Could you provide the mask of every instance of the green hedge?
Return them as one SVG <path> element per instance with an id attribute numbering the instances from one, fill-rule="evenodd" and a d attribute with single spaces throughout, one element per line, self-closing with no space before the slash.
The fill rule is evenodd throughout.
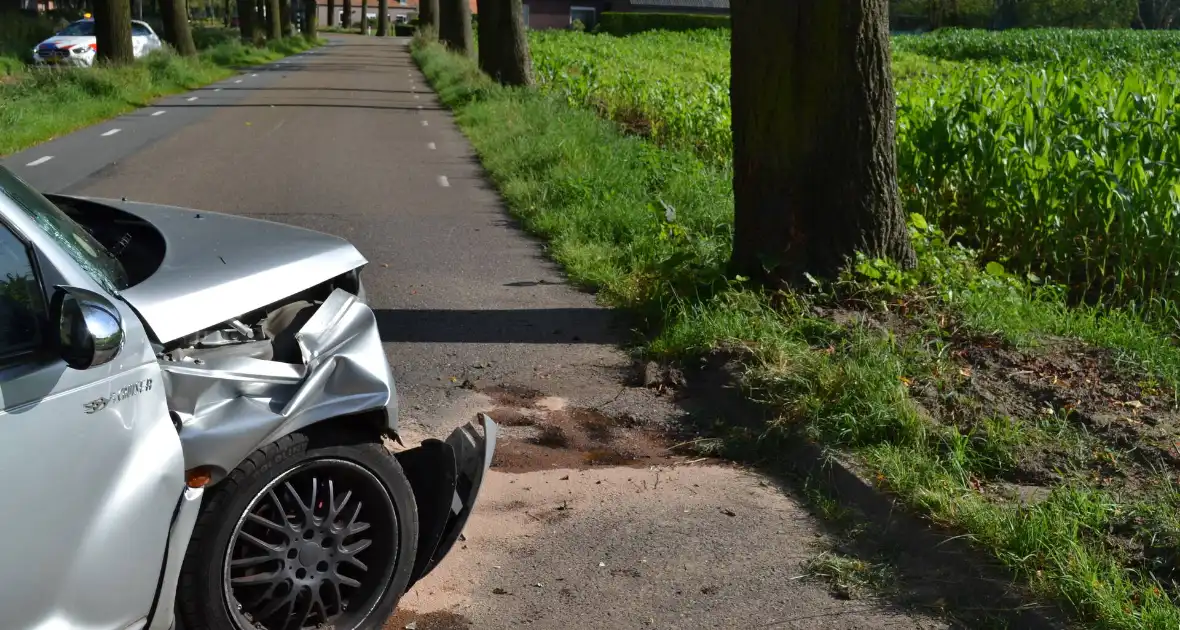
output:
<path id="1" fill-rule="evenodd" d="M 393 24 L 394 35 L 398 37 L 405 37 L 414 35 L 416 28 L 415 26 L 407 24 Z"/>
<path id="2" fill-rule="evenodd" d="M 699 29 L 730 29 L 730 18 L 726 15 L 624 12 L 605 12 L 601 14 L 597 30 L 617 36 L 623 36 L 653 30 L 684 31 Z"/>

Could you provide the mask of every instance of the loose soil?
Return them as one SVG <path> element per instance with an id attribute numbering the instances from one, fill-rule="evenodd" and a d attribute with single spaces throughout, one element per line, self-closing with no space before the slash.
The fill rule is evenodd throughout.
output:
<path id="1" fill-rule="evenodd" d="M 464 616 L 445 611 L 439 611 L 422 614 L 409 609 L 401 608 L 382 626 L 382 630 L 466 630 L 473 627 L 472 622 Z"/>
<path id="2" fill-rule="evenodd" d="M 608 466 L 639 467 L 676 465 L 690 459 L 689 455 L 677 453 L 672 436 L 660 430 L 645 426 L 637 420 L 624 414 L 611 415 L 595 409 L 567 407 L 564 399 L 543 396 L 540 392 L 523 388 L 498 385 L 481 390 L 498 405 L 487 413 L 504 429 L 493 460 L 492 468 L 503 472 L 516 473 L 557 469 L 583 469 Z"/>

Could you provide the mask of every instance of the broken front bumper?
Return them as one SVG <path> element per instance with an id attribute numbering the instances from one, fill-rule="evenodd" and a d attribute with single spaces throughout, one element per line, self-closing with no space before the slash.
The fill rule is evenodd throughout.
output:
<path id="1" fill-rule="evenodd" d="M 418 446 L 395 454 L 413 488 L 419 519 L 418 549 L 410 586 L 433 570 L 450 551 L 460 536 L 478 499 L 480 488 L 493 459 L 498 428 L 494 421 L 485 414 L 478 414 L 484 429 L 482 437 L 473 422 L 455 430 L 445 441 L 434 439 L 426 439 Z"/>

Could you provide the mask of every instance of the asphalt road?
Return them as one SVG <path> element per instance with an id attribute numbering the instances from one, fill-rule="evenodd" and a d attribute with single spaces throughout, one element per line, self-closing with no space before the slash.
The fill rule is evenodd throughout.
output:
<path id="1" fill-rule="evenodd" d="M 350 239 L 371 262 L 363 275 L 399 387 L 407 438 L 443 434 L 482 410 L 517 413 L 481 390 L 532 388 L 558 408 L 595 409 L 646 426 L 674 421 L 684 411 L 646 388 L 627 385 L 630 361 L 618 345 L 628 337 L 627 327 L 586 293 L 571 289 L 535 241 L 522 234 L 507 216 L 469 146 L 408 56 L 405 40 L 333 36 L 331 45 L 86 129 L 7 158 L 4 162 L 42 190 L 170 204 L 248 215 L 330 232 Z M 399 615 L 386 628 L 507 628 L 527 624 L 536 628 L 932 628 L 943 624 L 876 600 L 839 600 L 803 566 L 825 546 L 826 534 L 804 508 L 766 479 L 733 467 L 665 461 L 658 467 L 569 466 L 570 470 L 533 460 L 516 473 L 493 471 L 462 548 L 407 595 Z"/>

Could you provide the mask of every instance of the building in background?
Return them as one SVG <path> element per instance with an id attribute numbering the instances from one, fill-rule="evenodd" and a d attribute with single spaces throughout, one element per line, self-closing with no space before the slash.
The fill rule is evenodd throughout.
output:
<path id="1" fill-rule="evenodd" d="M 419 0 L 388 0 L 389 20 L 392 25 L 399 16 L 404 16 L 409 19 L 417 15 Z M 318 24 L 327 26 L 328 22 L 328 0 L 316 0 L 318 11 Z M 351 0 L 352 23 L 359 27 L 361 18 L 361 0 Z M 338 27 L 342 22 L 343 14 L 343 0 L 333 0 L 333 6 L 336 14 L 332 23 Z M 376 0 L 368 0 L 368 13 L 370 18 L 376 19 L 378 9 Z M 476 0 L 469 0 L 472 13 L 476 13 Z"/>
<path id="2" fill-rule="evenodd" d="M 575 20 L 579 21 L 589 30 L 594 28 L 602 12 L 686 13 L 728 15 L 730 0 L 524 0 L 524 16 L 526 25 L 534 29 L 567 29 Z"/>

